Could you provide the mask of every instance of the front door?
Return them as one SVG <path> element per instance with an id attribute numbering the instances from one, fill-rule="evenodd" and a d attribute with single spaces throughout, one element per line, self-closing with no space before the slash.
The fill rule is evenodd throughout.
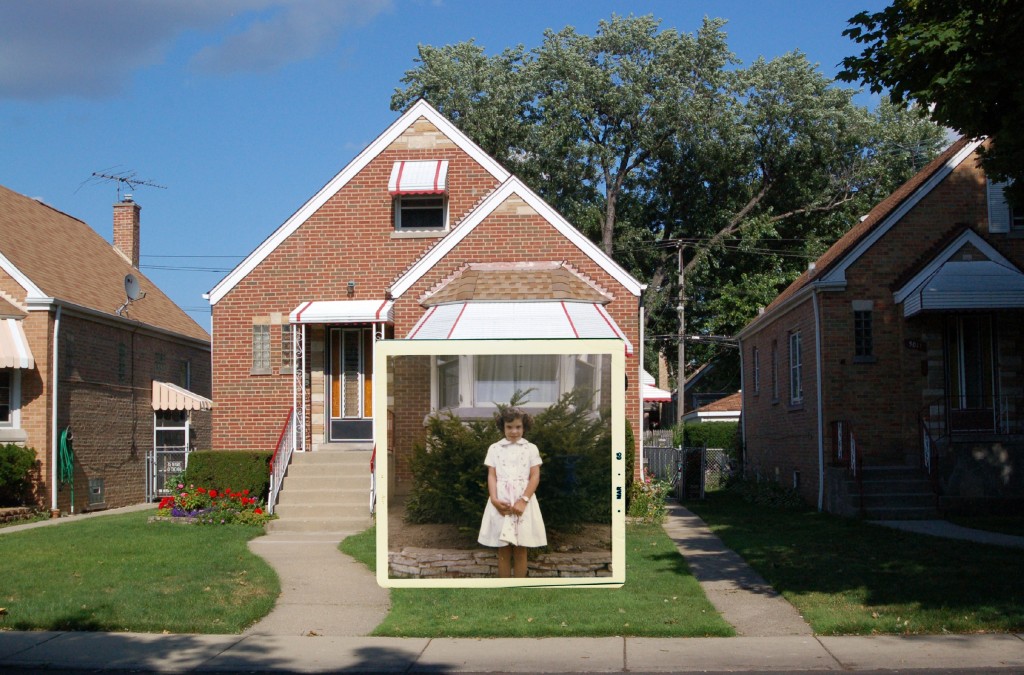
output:
<path id="1" fill-rule="evenodd" d="M 995 429 L 995 390 L 992 318 L 986 315 L 962 315 L 950 318 L 947 324 L 946 339 L 947 373 L 949 384 L 949 396 L 950 426 L 952 432 L 982 431 L 991 432 Z"/>
<path id="2" fill-rule="evenodd" d="M 372 439 L 372 357 L 373 329 L 369 326 L 346 326 L 329 329 L 330 374 L 327 406 L 330 419 L 328 433 L 330 441 L 363 441 Z"/>

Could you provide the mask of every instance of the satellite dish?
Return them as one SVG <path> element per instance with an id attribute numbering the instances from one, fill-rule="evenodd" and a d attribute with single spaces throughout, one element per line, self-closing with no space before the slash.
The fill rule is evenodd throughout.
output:
<path id="1" fill-rule="evenodd" d="M 141 294 L 140 285 L 138 279 L 132 274 L 130 273 L 125 275 L 124 282 L 125 290 L 127 298 L 131 301 L 138 300 Z"/>

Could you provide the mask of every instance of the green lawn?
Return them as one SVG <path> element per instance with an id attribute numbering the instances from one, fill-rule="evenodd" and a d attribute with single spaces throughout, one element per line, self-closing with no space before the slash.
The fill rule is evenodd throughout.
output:
<path id="1" fill-rule="evenodd" d="M 574 588 L 513 588 L 391 589 L 391 612 L 373 634 L 382 636 L 461 637 L 643 636 L 658 637 L 731 636 L 735 633 L 711 606 L 684 561 L 659 525 L 628 525 L 627 530 L 627 582 L 619 589 Z M 374 547 L 375 529 L 342 541 L 341 549 L 374 568 Z"/>
<path id="2" fill-rule="evenodd" d="M 150 510 L 63 523 L 53 526 L 0 534 L 0 608 L 0 629 L 27 630 L 72 630 L 193 633 L 237 633 L 269 613 L 281 589 L 276 574 L 263 559 L 249 552 L 246 542 L 264 532 L 261 526 L 191 526 L 165 522 L 147 523 Z"/>
<path id="3" fill-rule="evenodd" d="M 728 545 L 756 569 L 799 610 L 817 634 L 929 633 L 993 631 L 1019 631 L 1024 629 L 1024 550 L 996 547 L 909 533 L 810 511 L 797 512 L 776 510 L 747 504 L 730 492 L 710 493 L 706 501 L 686 504 Z"/>

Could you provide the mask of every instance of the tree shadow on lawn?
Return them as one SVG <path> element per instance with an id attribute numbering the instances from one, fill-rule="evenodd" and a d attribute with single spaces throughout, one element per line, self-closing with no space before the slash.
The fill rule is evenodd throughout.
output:
<path id="1" fill-rule="evenodd" d="M 790 596 L 810 597 L 816 594 L 842 596 L 852 609 L 871 614 L 875 607 L 908 608 L 957 616 L 977 622 L 993 622 L 988 629 L 1009 630 L 1024 627 L 1024 555 L 1022 551 L 900 531 L 860 521 L 809 511 L 786 511 L 757 507 L 743 502 L 733 495 L 714 496 L 704 502 L 690 505 L 725 543 L 757 570 L 775 589 Z"/>

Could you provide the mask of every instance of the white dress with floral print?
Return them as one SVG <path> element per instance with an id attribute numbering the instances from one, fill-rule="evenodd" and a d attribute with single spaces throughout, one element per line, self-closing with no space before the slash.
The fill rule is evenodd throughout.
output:
<path id="1" fill-rule="evenodd" d="M 546 531 L 536 495 L 530 499 L 522 516 L 502 516 L 495 506 L 488 500 L 483 516 L 478 540 L 483 546 L 499 547 L 511 544 L 530 547 L 541 547 L 547 544 Z M 496 468 L 498 500 L 513 504 L 523 495 L 529 481 L 530 469 L 542 463 L 538 447 L 522 438 L 514 443 L 503 439 L 489 446 L 484 465 Z"/>

